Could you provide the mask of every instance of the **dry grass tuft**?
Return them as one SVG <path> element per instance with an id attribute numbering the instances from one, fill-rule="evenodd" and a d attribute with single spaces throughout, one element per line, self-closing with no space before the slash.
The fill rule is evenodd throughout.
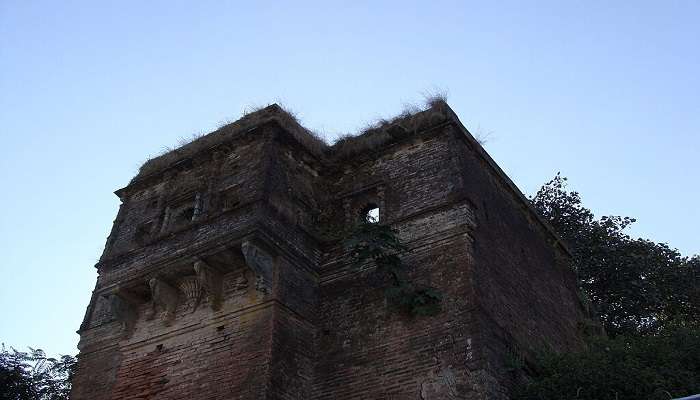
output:
<path id="1" fill-rule="evenodd" d="M 251 129 L 267 122 L 276 121 L 290 133 L 299 142 L 312 153 L 321 156 L 326 152 L 328 146 L 319 135 L 301 126 L 296 117 L 276 104 L 255 108 L 246 108 L 243 117 L 236 121 L 225 123 L 216 130 L 208 134 L 198 134 L 186 139 L 180 138 L 179 147 L 173 149 L 165 148 L 163 153 L 146 161 L 140 168 L 135 180 L 157 172 L 170 166 L 183 158 L 190 157 L 201 151 L 209 149 L 238 135 L 245 134 Z"/>
<path id="2" fill-rule="evenodd" d="M 482 146 L 483 146 L 490 142 L 495 132 L 492 130 L 487 131 L 482 128 L 481 125 L 477 125 L 477 127 L 473 130 L 472 135 L 477 142 Z"/>
<path id="3" fill-rule="evenodd" d="M 381 119 L 366 127 L 358 136 L 344 135 L 331 146 L 330 150 L 334 158 L 342 159 L 373 150 L 383 145 L 445 121 L 448 117 L 448 107 L 443 94 L 426 96 L 424 108 L 411 104 L 405 104 L 402 112 L 397 116 L 389 120 Z"/>
<path id="4" fill-rule="evenodd" d="M 222 123 L 217 130 L 208 134 L 196 134 L 188 138 L 180 138 L 178 148 L 165 148 L 163 153 L 146 161 L 140 168 L 138 173 L 132 182 L 167 168 L 181 160 L 207 150 L 231 139 L 236 136 L 246 134 L 252 129 L 264 123 L 275 121 L 293 136 L 292 137 L 311 153 L 330 160 L 341 160 L 363 153 L 373 151 L 384 145 L 445 121 L 451 114 L 443 94 L 431 94 L 425 96 L 425 107 L 407 104 L 399 115 L 391 119 L 381 119 L 363 129 L 358 135 L 343 135 L 330 147 L 319 134 L 302 126 L 295 115 L 276 104 L 245 109 L 242 118 L 232 122 L 227 121 Z"/>
<path id="5" fill-rule="evenodd" d="M 422 94 L 424 99 L 424 103 L 427 108 L 430 108 L 438 106 L 442 103 L 446 103 L 448 97 L 448 93 L 446 90 L 442 89 L 435 88 L 435 89 L 424 91 Z"/>

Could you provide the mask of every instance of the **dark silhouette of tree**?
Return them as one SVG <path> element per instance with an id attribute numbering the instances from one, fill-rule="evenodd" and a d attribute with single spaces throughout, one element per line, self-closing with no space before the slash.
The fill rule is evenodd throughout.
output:
<path id="1" fill-rule="evenodd" d="M 66 355 L 57 358 L 50 358 L 40 349 L 29 348 L 29 352 L 20 352 L 14 349 L 8 351 L 3 345 L 0 355 L 0 400 L 63 400 L 68 399 L 71 386 L 70 382 L 76 365 L 76 358 Z"/>
<path id="2" fill-rule="evenodd" d="M 693 258 L 684 257 L 676 250 L 663 243 L 657 243 L 644 239 L 632 239 L 624 230 L 636 220 L 628 217 L 606 216 L 596 219 L 591 211 L 584 207 L 578 192 L 567 191 L 566 178 L 559 175 L 544 185 L 531 200 L 533 205 L 554 228 L 569 246 L 573 254 L 572 266 L 577 274 L 580 288 L 597 312 L 606 331 L 611 336 L 628 333 L 641 334 L 653 334 L 667 326 L 697 321 L 700 316 L 700 259 L 697 255 Z"/>
<path id="3" fill-rule="evenodd" d="M 530 201 L 567 243 L 573 254 L 572 268 L 576 271 L 581 292 L 596 311 L 608 335 L 588 337 L 586 348 L 578 352 L 563 354 L 545 351 L 528 368 L 530 377 L 516 389 L 516 400 L 545 400 L 578 399 L 584 400 L 667 399 L 700 393 L 700 257 L 684 257 L 666 244 L 631 238 L 624 230 L 636 220 L 628 217 L 608 216 L 597 219 L 591 211 L 583 206 L 580 195 L 566 189 L 566 178 L 559 175 L 544 185 Z"/>
<path id="4" fill-rule="evenodd" d="M 520 387 L 515 398 L 519 400 L 553 400 L 568 399 L 591 400 L 636 400 L 640 399 L 659 400 L 666 400 L 700 393 L 700 330 L 687 327 L 670 327 L 654 336 L 619 335 L 612 339 L 601 337 L 590 340 L 586 351 L 565 354 L 543 353 L 535 365 L 535 377 L 528 383 Z"/>

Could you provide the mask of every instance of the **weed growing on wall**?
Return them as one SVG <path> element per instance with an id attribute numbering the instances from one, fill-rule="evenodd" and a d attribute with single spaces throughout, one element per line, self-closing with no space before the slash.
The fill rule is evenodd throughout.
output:
<path id="1" fill-rule="evenodd" d="M 413 316 L 428 316 L 438 314 L 441 309 L 442 295 L 440 291 L 433 287 L 418 285 L 411 281 L 408 275 L 409 266 L 403 262 L 401 256 L 408 252 L 408 248 L 401 242 L 396 233 L 390 226 L 365 221 L 358 224 L 348 237 L 347 244 L 351 250 L 354 263 L 359 269 L 368 263 L 373 263 L 376 268 L 374 273 L 379 275 L 387 284 L 385 288 L 385 296 L 390 304 L 400 310 Z"/>

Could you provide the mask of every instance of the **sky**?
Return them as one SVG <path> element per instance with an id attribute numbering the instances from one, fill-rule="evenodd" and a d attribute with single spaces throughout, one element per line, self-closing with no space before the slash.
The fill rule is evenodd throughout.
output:
<path id="1" fill-rule="evenodd" d="M 234 120 L 251 107 L 277 102 L 296 112 L 305 126 L 323 133 L 330 142 L 340 134 L 356 132 L 373 120 L 398 114 L 406 103 L 420 103 L 424 93 L 446 92 L 450 105 L 470 131 L 485 140 L 486 150 L 527 196 L 560 171 L 596 215 L 625 215 L 638 218 L 629 233 L 676 247 L 685 255 L 700 254 L 700 183 L 700 1 L 684 1 L 422 2 L 330 1 L 316 2 L 44 1 L 1 0 L 0 5 L 0 139 L 4 150 L 0 162 L 0 246 L 0 341 L 15 348 L 39 347 L 51 354 L 76 354 L 77 331 L 97 278 L 95 267 L 120 204 L 113 191 L 126 185 L 142 162 L 183 138 L 213 130 L 222 122 Z"/>

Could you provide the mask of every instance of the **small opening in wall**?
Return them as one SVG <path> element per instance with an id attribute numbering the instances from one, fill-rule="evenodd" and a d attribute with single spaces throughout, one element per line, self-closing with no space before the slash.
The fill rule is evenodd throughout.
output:
<path id="1" fill-rule="evenodd" d="M 363 216 L 364 222 L 373 223 L 379 223 L 380 221 L 380 208 L 374 205 L 371 205 L 366 207 L 364 213 L 363 211 Z"/>
<path id="2" fill-rule="evenodd" d="M 219 332 L 223 331 L 224 329 L 224 325 L 220 325 L 222 326 L 219 326 L 215 329 Z"/>
<path id="3" fill-rule="evenodd" d="M 156 346 L 156 350 L 158 351 L 162 351 L 163 349 L 163 344 L 159 344 Z"/>

